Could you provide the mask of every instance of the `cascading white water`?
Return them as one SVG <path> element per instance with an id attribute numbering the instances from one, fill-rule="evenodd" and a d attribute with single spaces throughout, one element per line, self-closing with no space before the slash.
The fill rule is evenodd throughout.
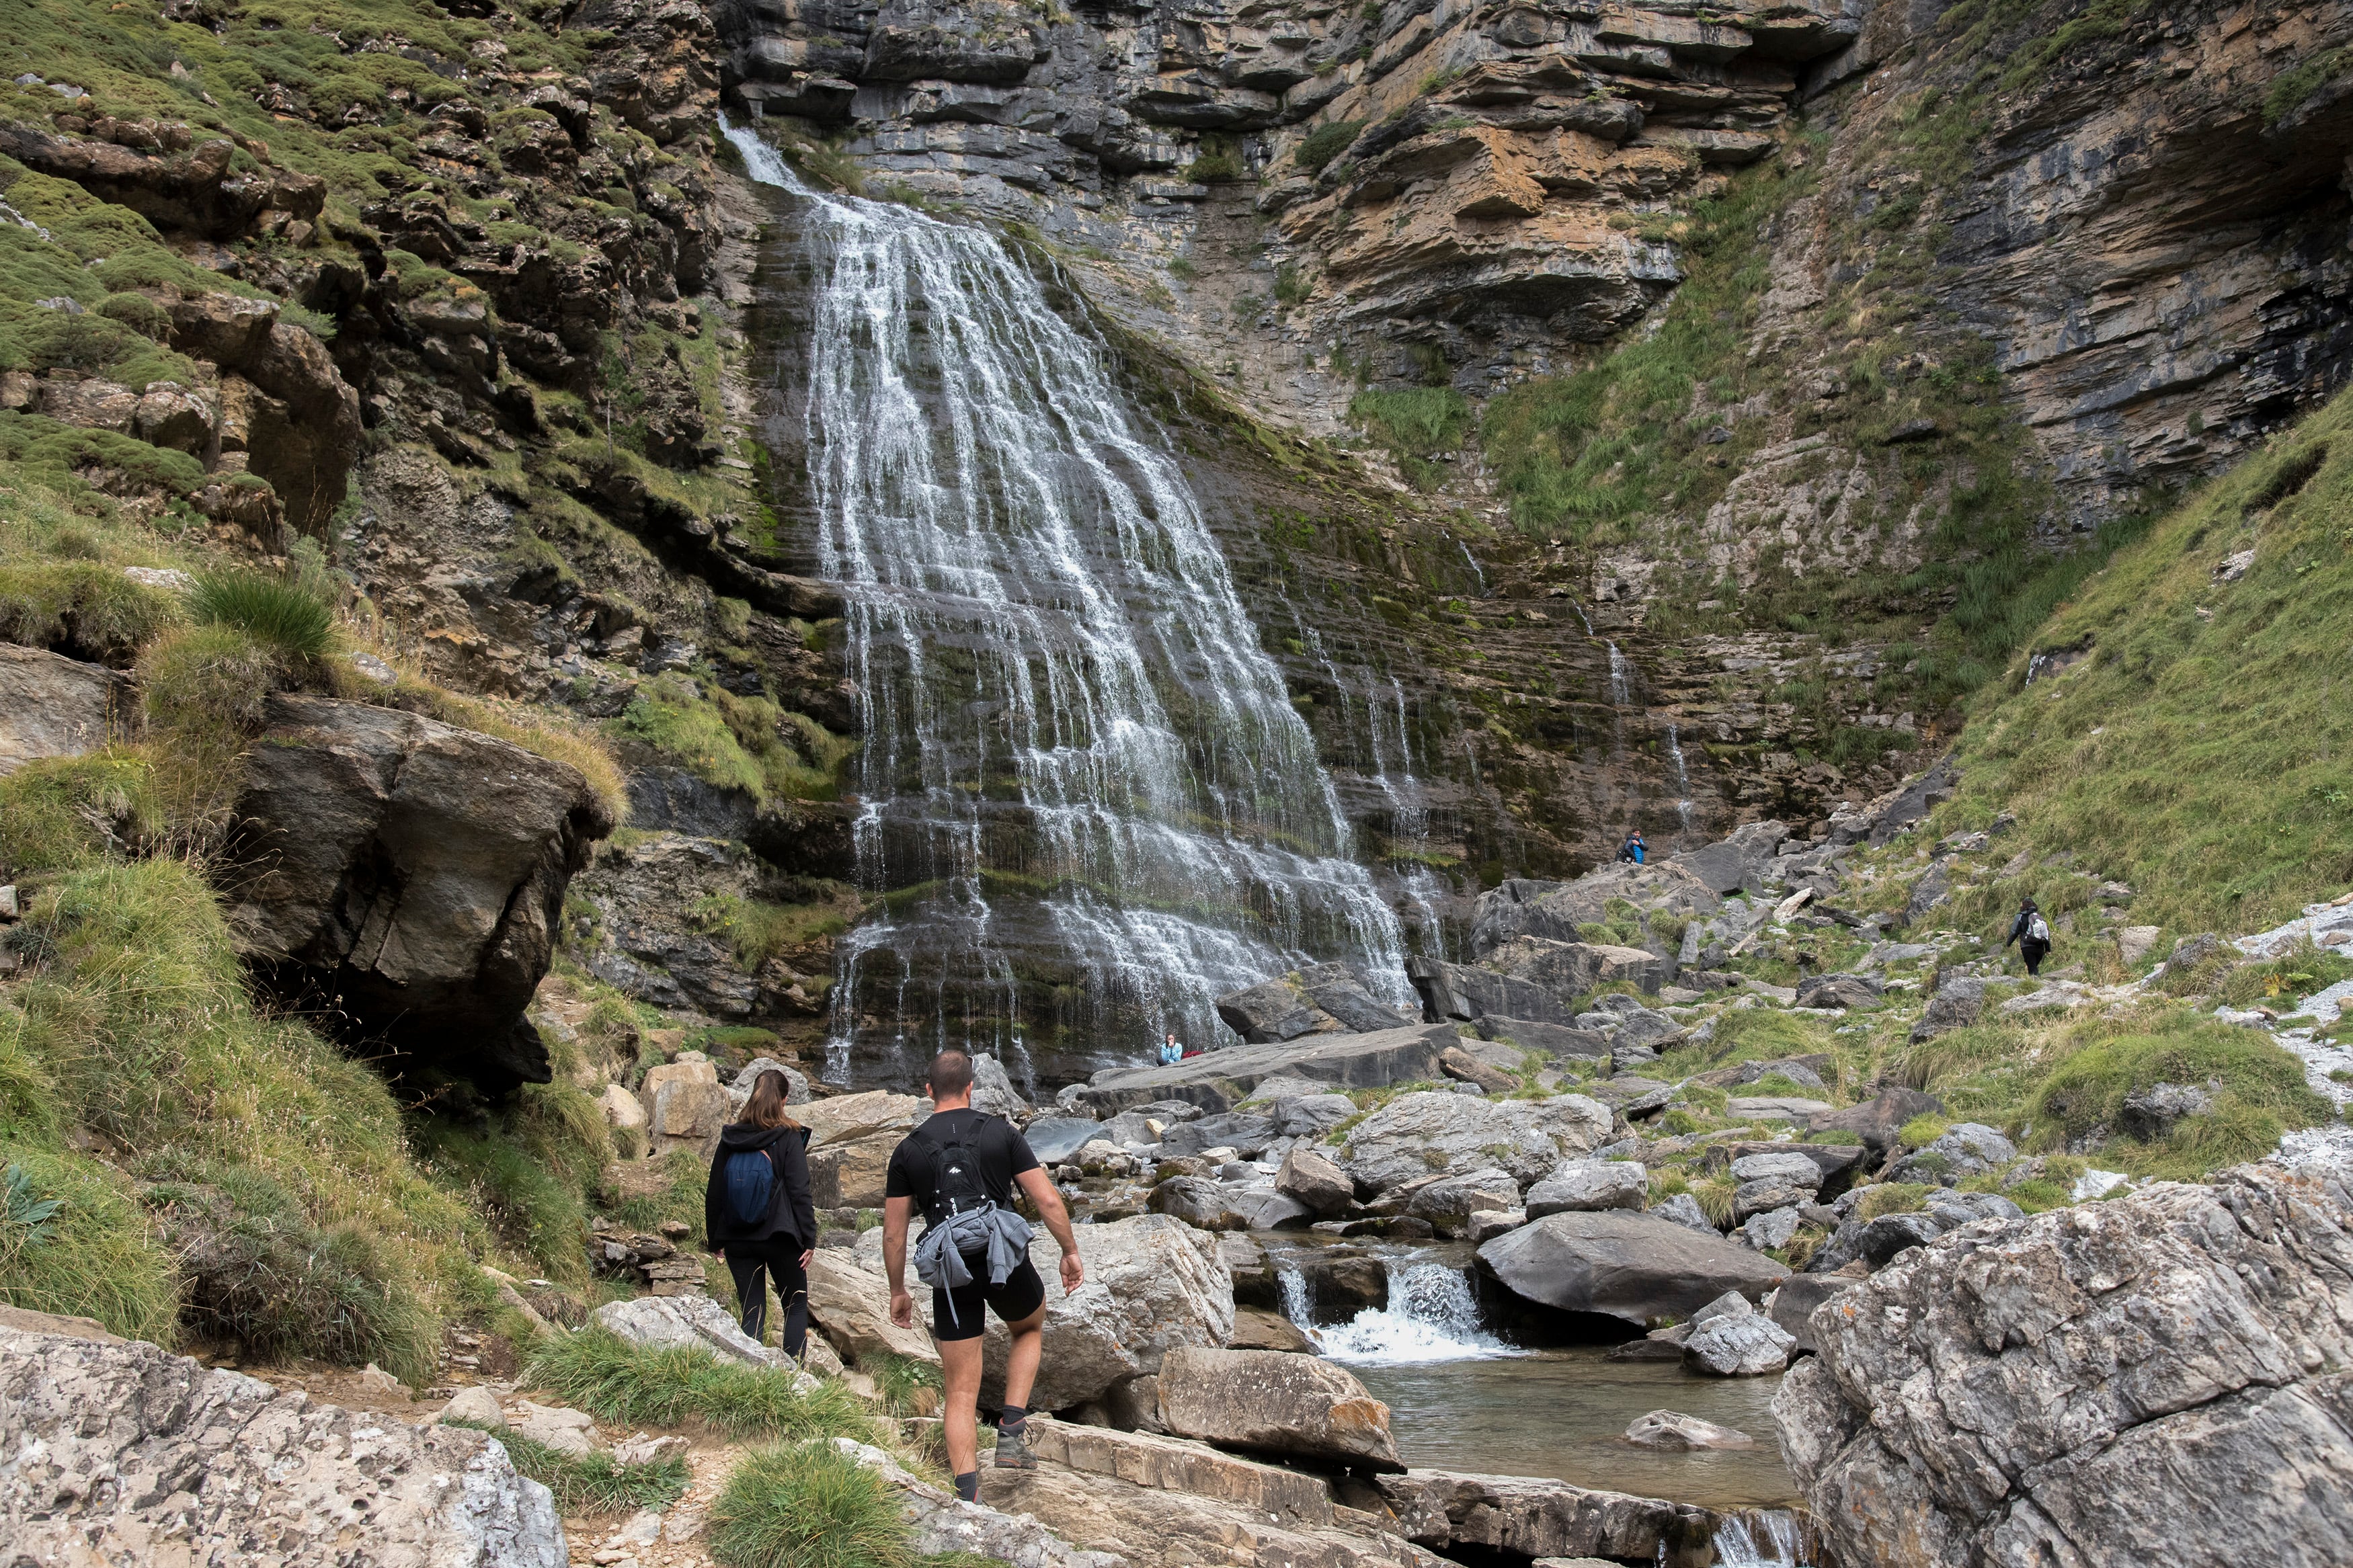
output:
<path id="1" fill-rule="evenodd" d="M 841 942 L 828 1076 L 844 1076 L 853 1044 L 1017 1046 L 1023 985 L 1081 996 L 1072 1027 L 1097 1054 L 1129 1060 L 1168 1028 L 1205 1044 L 1216 1037 L 1215 995 L 1317 957 L 1349 960 L 1391 1001 L 1409 1003 L 1399 923 L 1353 853 L 1335 793 L 1164 437 L 1129 415 L 1099 342 L 1052 309 L 1041 283 L 992 235 L 889 205 L 813 193 L 747 127 L 726 129 L 755 180 L 794 192 L 813 283 L 799 429 L 821 575 L 844 586 L 847 668 L 865 741 L 856 766 L 858 874 L 868 891 L 903 890 Z"/>
<path id="2" fill-rule="evenodd" d="M 1292 1284 L 1282 1284 L 1285 1315 L 1311 1337 L 1319 1353 L 1332 1360 L 1369 1364 L 1420 1364 L 1505 1357 L 1522 1354 L 1484 1330 L 1468 1279 L 1460 1269 L 1433 1262 L 1390 1264 L 1388 1306 L 1363 1310 L 1348 1323 L 1320 1329 L 1309 1322 L 1303 1283 L 1298 1286 L 1295 1310 Z"/>
<path id="3" fill-rule="evenodd" d="M 1624 707 L 1631 701 L 1628 663 L 1618 645 L 1613 640 L 1607 643 L 1609 665 L 1609 686 L 1611 700 L 1614 706 Z"/>
<path id="4" fill-rule="evenodd" d="M 1717 1568 L 1809 1568 L 1803 1536 L 1796 1515 L 1785 1510 L 1725 1513 L 1714 1540 Z"/>
<path id="5" fill-rule="evenodd" d="M 1667 728 L 1670 755 L 1675 769 L 1678 795 L 1676 807 L 1683 830 L 1687 833 L 1693 828 L 1694 807 L 1694 803 L 1689 797 L 1689 779 L 1683 754 L 1680 747 L 1678 727 L 1671 723 Z"/>

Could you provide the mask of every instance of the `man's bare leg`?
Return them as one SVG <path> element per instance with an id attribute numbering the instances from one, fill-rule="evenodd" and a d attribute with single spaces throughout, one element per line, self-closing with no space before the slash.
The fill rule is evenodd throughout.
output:
<path id="1" fill-rule="evenodd" d="M 944 1427 L 952 1476 L 961 1477 L 977 1472 L 976 1402 L 983 1372 L 983 1340 L 976 1339 L 939 1342 L 944 1388 Z M 1030 1372 L 1033 1376 L 1038 1363 L 1034 1351 L 1030 1359 Z"/>

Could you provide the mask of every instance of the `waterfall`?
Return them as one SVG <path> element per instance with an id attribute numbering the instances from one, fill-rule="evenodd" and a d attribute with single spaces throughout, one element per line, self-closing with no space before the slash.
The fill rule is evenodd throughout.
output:
<path id="1" fill-rule="evenodd" d="M 1609 689 L 1612 704 L 1619 707 L 1627 706 L 1631 701 L 1628 663 L 1618 645 L 1612 640 L 1607 643 L 1609 664 Z"/>
<path id="2" fill-rule="evenodd" d="M 1165 1029 L 1203 1045 L 1220 1038 L 1213 997 L 1317 957 L 1350 961 L 1391 1001 L 1409 1003 L 1399 923 L 1360 864 L 1335 790 L 1164 435 L 1126 410 L 1102 342 L 1050 308 L 1045 288 L 993 235 L 890 205 L 810 192 L 749 129 L 726 128 L 755 180 L 790 191 L 813 284 L 798 413 L 771 426 L 804 463 L 818 571 L 846 595 L 841 642 L 864 742 L 853 770 L 858 876 L 880 911 L 839 942 L 828 1077 L 879 1050 L 1017 1047 L 1043 1023 L 1079 1068 L 1136 1061 Z"/>
<path id="3" fill-rule="evenodd" d="M 1714 1541 L 1717 1568 L 1807 1568 L 1812 1558 L 1806 1549 L 1805 1533 L 1796 1514 L 1783 1509 L 1724 1513 Z"/>
<path id="4" fill-rule="evenodd" d="M 1687 834 L 1693 829 L 1694 804 L 1689 797 L 1690 786 L 1684 757 L 1680 746 L 1678 727 L 1672 723 L 1667 726 L 1670 755 L 1675 770 L 1679 797 L 1675 804 L 1683 831 Z"/>
<path id="5" fill-rule="evenodd" d="M 1320 1354 L 1335 1361 L 1377 1364 L 1419 1364 L 1521 1355 L 1485 1330 L 1467 1277 L 1461 1269 L 1437 1263 L 1398 1260 L 1388 1265 L 1388 1303 L 1385 1308 L 1363 1310 L 1348 1323 L 1320 1329 L 1310 1321 L 1304 1282 L 1294 1268 L 1277 1275 L 1285 1316 L 1309 1336 Z"/>

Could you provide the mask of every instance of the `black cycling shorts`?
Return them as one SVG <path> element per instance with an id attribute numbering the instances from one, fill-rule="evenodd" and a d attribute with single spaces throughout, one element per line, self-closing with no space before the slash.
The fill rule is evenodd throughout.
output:
<path id="1" fill-rule="evenodd" d="M 1032 1264 L 1025 1258 L 998 1287 L 987 1285 L 984 1275 L 953 1290 L 934 1287 L 932 1317 L 934 1339 L 947 1343 L 981 1338 L 985 1328 L 984 1308 L 994 1310 L 999 1319 L 1009 1323 L 1027 1318 L 1042 1305 L 1045 1298 L 1044 1283 Z"/>

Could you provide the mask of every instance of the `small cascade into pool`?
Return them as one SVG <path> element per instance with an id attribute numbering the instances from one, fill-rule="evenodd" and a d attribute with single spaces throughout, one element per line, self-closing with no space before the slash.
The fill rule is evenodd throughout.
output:
<path id="1" fill-rule="evenodd" d="M 1812 1568 L 1820 1559 L 1810 1531 L 1798 1514 L 1788 1510 L 1754 1510 L 1723 1515 L 1714 1541 L 1717 1568 Z"/>
<path id="2" fill-rule="evenodd" d="M 1467 1275 L 1461 1269 L 1438 1262 L 1395 1259 L 1388 1264 L 1388 1305 L 1361 1310 L 1348 1323 L 1319 1328 L 1312 1322 L 1304 1279 L 1297 1268 L 1285 1268 L 1277 1275 L 1285 1315 L 1306 1333 L 1323 1356 L 1335 1361 L 1366 1365 L 1423 1365 L 1528 1354 L 1507 1345 L 1485 1328 Z"/>

